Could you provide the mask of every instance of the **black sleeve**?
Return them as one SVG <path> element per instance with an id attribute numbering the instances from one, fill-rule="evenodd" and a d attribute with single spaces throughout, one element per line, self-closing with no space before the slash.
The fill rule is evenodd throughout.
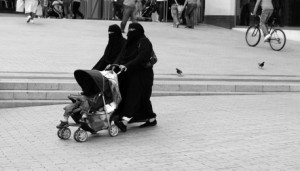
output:
<path id="1" fill-rule="evenodd" d="M 152 52 L 152 45 L 149 39 L 145 38 L 140 40 L 138 46 L 138 52 L 137 57 L 125 64 L 126 67 L 129 68 L 139 68 L 145 66 L 150 59 Z"/>
<path id="2" fill-rule="evenodd" d="M 126 39 L 123 39 L 122 43 L 122 47 L 120 52 L 113 63 L 114 64 L 120 64 L 122 55 L 123 55 L 126 44 Z"/>

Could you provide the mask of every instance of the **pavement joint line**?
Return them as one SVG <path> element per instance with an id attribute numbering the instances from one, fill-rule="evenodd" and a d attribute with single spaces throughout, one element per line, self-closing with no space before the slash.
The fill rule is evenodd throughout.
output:
<path id="1" fill-rule="evenodd" d="M 300 77 L 300 75 L 273 75 L 275 74 L 265 75 L 261 74 L 257 75 L 237 74 L 199 74 L 187 73 L 189 74 L 184 74 L 182 78 L 186 77 L 187 76 L 216 76 L 235 77 L 235 76 L 238 77 Z M 63 75 L 68 75 L 73 76 L 73 73 L 65 72 L 24 72 L 17 72 L 13 71 L 9 72 L 9 71 L 6 72 L 0 71 L 0 77 L 2 74 L 7 75 L 16 73 L 19 74 L 33 74 L 37 75 L 38 74 L 49 75 L 58 74 Z M 178 74 L 174 74 L 160 73 L 155 73 L 155 76 L 178 76 Z M 22 76 L 23 75 L 19 76 L 22 77 Z"/>

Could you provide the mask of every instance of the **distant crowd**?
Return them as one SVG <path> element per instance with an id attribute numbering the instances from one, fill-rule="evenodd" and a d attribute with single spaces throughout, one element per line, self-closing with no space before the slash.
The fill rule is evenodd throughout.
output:
<path id="1" fill-rule="evenodd" d="M 173 21 L 173 26 L 177 28 L 182 24 L 186 24 L 186 28 L 194 29 L 194 14 L 197 8 L 200 8 L 201 4 L 201 0 L 115 0 L 114 5 L 114 18 L 122 20 L 121 25 L 121 29 L 124 33 L 124 29 L 129 18 L 131 18 L 132 22 L 136 22 L 137 19 L 144 20 L 151 20 L 156 22 L 167 21 L 168 19 L 166 15 L 166 11 L 170 7 L 165 5 L 170 4 L 171 14 Z"/>
<path id="2" fill-rule="evenodd" d="M 122 21 L 120 26 L 123 33 L 125 27 L 128 20 L 131 19 L 132 22 L 136 22 L 138 20 L 145 20 L 157 22 L 166 21 L 168 20 L 166 13 L 170 9 L 174 27 L 178 28 L 180 25 L 185 24 L 187 28 L 194 28 L 194 14 L 197 8 L 200 8 L 201 4 L 201 0 L 114 0 L 112 3 L 113 8 L 112 12 L 113 14 L 111 19 L 120 20 Z M 81 0 L 17 0 L 17 5 L 16 7 L 17 11 L 22 12 L 25 10 L 25 14 L 27 14 L 27 23 L 33 23 L 34 18 L 38 17 L 47 18 L 56 18 L 60 19 L 64 18 L 69 19 L 75 19 L 79 18 L 84 19 L 85 17 L 80 10 Z"/>

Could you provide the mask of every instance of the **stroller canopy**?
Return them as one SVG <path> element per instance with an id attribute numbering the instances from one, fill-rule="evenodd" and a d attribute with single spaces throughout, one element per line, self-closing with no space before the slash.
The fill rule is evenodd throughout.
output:
<path id="1" fill-rule="evenodd" d="M 91 96 L 99 93 L 102 92 L 104 93 L 104 97 L 109 98 L 113 97 L 112 96 L 112 95 L 109 84 L 109 80 L 102 75 L 99 71 L 95 70 L 77 70 L 74 72 L 74 76 L 77 82 L 82 89 L 83 93 L 83 95 L 87 96 Z"/>

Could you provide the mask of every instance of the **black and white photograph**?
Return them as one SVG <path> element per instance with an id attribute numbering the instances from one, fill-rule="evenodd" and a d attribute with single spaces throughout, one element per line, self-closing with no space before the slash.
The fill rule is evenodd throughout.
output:
<path id="1" fill-rule="evenodd" d="M 0 0 L 0 171 L 189 171 L 300 171 L 300 83 L 300 0 Z"/>

